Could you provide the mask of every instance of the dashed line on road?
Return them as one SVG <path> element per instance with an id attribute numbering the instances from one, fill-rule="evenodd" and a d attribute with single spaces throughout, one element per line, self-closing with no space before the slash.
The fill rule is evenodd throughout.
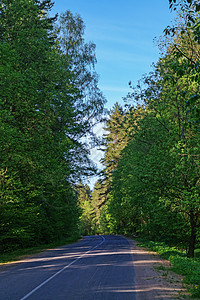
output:
<path id="1" fill-rule="evenodd" d="M 105 240 L 104 236 L 101 236 L 101 237 L 103 240 L 98 244 L 94 247 L 89 250 L 81 255 L 81 256 L 77 258 L 69 264 L 68 265 L 64 267 L 53 275 L 46 280 L 44 281 L 39 285 L 27 294 L 22 298 L 19 300 L 24 300 L 26 299 L 34 293 L 43 286 L 58 275 L 77 261 L 83 257 L 88 253 L 92 251 L 105 242 Z"/>

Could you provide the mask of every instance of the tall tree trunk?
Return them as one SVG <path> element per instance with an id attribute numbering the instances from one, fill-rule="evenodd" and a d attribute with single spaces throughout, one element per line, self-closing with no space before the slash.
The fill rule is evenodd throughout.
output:
<path id="1" fill-rule="evenodd" d="M 195 216 L 193 212 L 191 212 L 190 215 L 190 219 L 191 231 L 190 238 L 189 247 L 187 255 L 189 257 L 194 257 L 195 244 L 196 240 L 196 223 Z"/>

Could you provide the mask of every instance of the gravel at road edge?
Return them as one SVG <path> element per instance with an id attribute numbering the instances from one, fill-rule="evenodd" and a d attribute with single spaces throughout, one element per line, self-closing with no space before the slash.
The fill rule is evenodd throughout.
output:
<path id="1" fill-rule="evenodd" d="M 137 242 L 129 239 L 129 241 L 132 246 L 133 263 L 135 270 L 135 286 L 137 293 L 136 299 L 139 300 L 166 299 L 164 300 L 181 299 L 192 299 L 183 285 L 183 277 L 169 270 L 170 266 L 170 262 L 162 258 L 156 253 L 143 248 L 137 246 Z"/>

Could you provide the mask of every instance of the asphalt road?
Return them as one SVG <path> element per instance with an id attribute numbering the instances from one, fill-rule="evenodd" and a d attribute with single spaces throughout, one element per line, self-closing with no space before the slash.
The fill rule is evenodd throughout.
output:
<path id="1" fill-rule="evenodd" d="M 75 300 L 118 300 L 135 299 L 134 284 L 134 270 L 130 244 L 124 237 L 118 236 L 93 236 L 85 238 L 77 243 L 47 251 L 33 257 L 6 269 L 0 272 L 0 300 L 23 300 L 27 299 L 32 300 L 55 300 L 60 299 Z"/>

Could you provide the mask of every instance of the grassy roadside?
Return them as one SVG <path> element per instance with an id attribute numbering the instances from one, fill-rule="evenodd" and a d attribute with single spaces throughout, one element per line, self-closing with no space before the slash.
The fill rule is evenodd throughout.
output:
<path id="1" fill-rule="evenodd" d="M 17 261 L 26 257 L 30 255 L 36 254 L 46 250 L 55 248 L 59 246 L 70 244 L 77 241 L 80 237 L 76 237 L 71 237 L 55 242 L 53 242 L 48 244 L 44 244 L 37 246 L 29 248 L 13 250 L 14 251 L 4 253 L 0 253 L 0 265 L 5 264 L 12 262 Z"/>
<path id="2" fill-rule="evenodd" d="M 185 252 L 178 249 L 178 248 L 174 247 L 170 247 L 164 243 L 160 242 L 156 242 L 138 239 L 136 239 L 138 242 L 138 246 L 147 248 L 158 253 L 160 256 L 170 261 L 172 264 L 171 270 L 178 274 L 182 275 L 184 276 L 183 283 L 185 283 L 188 290 L 192 295 L 192 297 L 199 299 L 200 299 L 200 249 L 197 249 L 195 253 L 195 257 L 193 258 L 189 258 L 187 257 Z"/>

